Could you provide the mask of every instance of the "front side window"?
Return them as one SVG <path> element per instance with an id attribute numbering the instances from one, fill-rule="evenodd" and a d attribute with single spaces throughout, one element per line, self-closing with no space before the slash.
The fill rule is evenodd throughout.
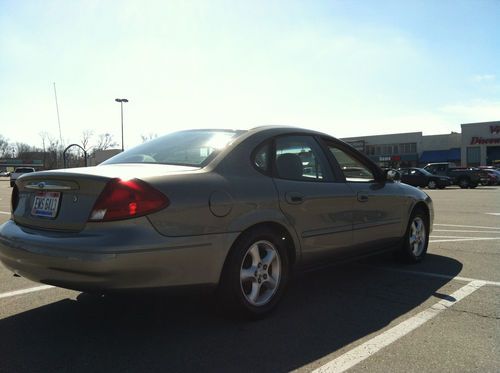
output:
<path id="1" fill-rule="evenodd" d="M 244 131 L 209 130 L 192 130 L 172 133 L 158 138 L 128 150 L 113 157 L 102 164 L 133 163 L 152 163 L 201 167 L 207 164 L 218 153 L 237 137 L 241 135 Z"/>
<path id="2" fill-rule="evenodd" d="M 333 146 L 329 146 L 330 151 L 338 163 L 345 178 L 349 182 L 372 182 L 376 179 L 373 173 L 369 168 L 369 167 L 342 150 L 338 148 Z"/>
<path id="3" fill-rule="evenodd" d="M 320 147 L 312 137 L 308 136 L 285 136 L 276 138 L 275 157 L 275 167 L 278 178 L 301 181 L 326 181 L 331 179 L 331 173 L 326 159 Z"/>

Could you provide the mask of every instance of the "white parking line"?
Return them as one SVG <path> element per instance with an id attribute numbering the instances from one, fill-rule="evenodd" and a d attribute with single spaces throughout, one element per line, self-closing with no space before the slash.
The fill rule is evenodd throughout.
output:
<path id="1" fill-rule="evenodd" d="M 41 286 L 40 286 L 14 291 L 4 293 L 0 293 L 0 299 L 5 298 L 16 296 L 39 291 L 50 289 L 54 287 L 54 286 L 47 285 L 43 285 Z"/>
<path id="2" fill-rule="evenodd" d="M 389 329 L 373 338 L 313 371 L 315 373 L 339 373 L 347 370 L 373 355 L 377 352 L 393 343 L 441 313 L 477 290 L 485 284 L 483 281 L 472 281 L 467 284 L 449 296 L 448 299 L 443 299 L 427 309 Z"/>
<path id="3" fill-rule="evenodd" d="M 468 228 L 478 228 L 489 229 L 500 230 L 500 228 L 499 227 L 495 227 L 487 226 L 489 227 L 483 226 L 477 226 L 463 225 L 445 224 L 441 224 L 435 223 L 432 225 L 437 226 L 455 227 Z"/>
<path id="4" fill-rule="evenodd" d="M 500 213 L 484 213 L 486 214 L 496 216 L 500 216 Z"/>
<path id="5" fill-rule="evenodd" d="M 11 213 L 10 212 L 6 212 L 0 211 L 0 214 L 11 215 Z"/>
<path id="6" fill-rule="evenodd" d="M 467 282 L 478 281 L 482 282 L 486 285 L 500 286 L 500 282 L 497 282 L 479 279 L 465 277 L 442 274 L 429 272 L 415 271 L 404 269 L 387 267 L 370 265 L 368 267 L 374 268 L 382 270 L 414 275 L 418 275 L 427 277 L 442 278 L 447 279 Z"/>
<path id="7" fill-rule="evenodd" d="M 436 238 L 443 238 L 458 239 L 462 239 L 477 238 L 481 238 L 479 237 L 461 236 L 446 236 L 436 235 L 432 234 L 429 238 L 431 239 Z M 490 236 L 489 238 L 491 238 Z"/>
<path id="8" fill-rule="evenodd" d="M 500 240 L 500 237 L 496 237 L 494 238 L 490 237 L 486 238 L 475 237 L 477 238 L 459 238 L 441 239 L 435 240 L 433 239 L 429 240 L 429 243 L 449 242 L 457 242 L 470 241 L 489 240 Z M 434 237 L 438 237 L 439 239 L 439 236 L 432 236 Z"/>
<path id="9" fill-rule="evenodd" d="M 466 233 L 485 233 L 500 234 L 500 231 L 494 231 L 476 230 L 460 230 L 442 229 L 434 229 L 433 232 L 447 232 Z"/>

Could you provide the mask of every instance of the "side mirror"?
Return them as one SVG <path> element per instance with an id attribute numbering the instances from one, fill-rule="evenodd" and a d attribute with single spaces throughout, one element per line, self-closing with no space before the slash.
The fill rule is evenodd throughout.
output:
<path id="1" fill-rule="evenodd" d="M 401 179 L 401 174 L 399 171 L 392 169 L 390 169 L 385 171 L 386 180 L 390 181 L 399 182 Z"/>

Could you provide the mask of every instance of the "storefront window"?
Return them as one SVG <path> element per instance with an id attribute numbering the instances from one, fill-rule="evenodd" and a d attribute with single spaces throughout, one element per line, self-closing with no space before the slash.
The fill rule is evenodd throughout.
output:
<path id="1" fill-rule="evenodd" d="M 467 147 L 467 166 L 472 166 L 470 167 L 479 166 L 480 164 L 480 147 Z"/>

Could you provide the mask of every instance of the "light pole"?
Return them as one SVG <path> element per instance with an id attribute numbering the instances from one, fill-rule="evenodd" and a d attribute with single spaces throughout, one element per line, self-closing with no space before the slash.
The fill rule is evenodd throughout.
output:
<path id="1" fill-rule="evenodd" d="M 121 140 L 122 146 L 122 153 L 124 150 L 124 139 L 123 122 L 123 105 L 124 101 L 126 104 L 128 101 L 129 100 L 125 98 L 119 99 L 121 98 L 116 98 L 115 101 L 120 103 L 121 105 L 121 132 L 122 142 Z"/>

